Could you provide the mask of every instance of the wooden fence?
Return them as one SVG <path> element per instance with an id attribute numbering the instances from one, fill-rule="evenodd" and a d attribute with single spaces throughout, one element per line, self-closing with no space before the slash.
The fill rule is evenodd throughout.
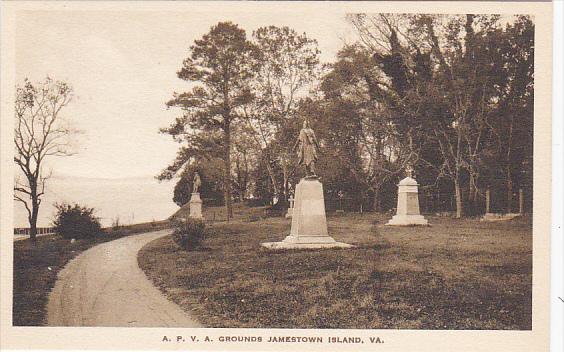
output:
<path id="1" fill-rule="evenodd" d="M 37 230 L 37 234 L 39 235 L 50 234 L 54 234 L 55 232 L 53 227 L 38 227 Z M 30 228 L 14 228 L 14 234 L 19 235 L 30 235 Z"/>

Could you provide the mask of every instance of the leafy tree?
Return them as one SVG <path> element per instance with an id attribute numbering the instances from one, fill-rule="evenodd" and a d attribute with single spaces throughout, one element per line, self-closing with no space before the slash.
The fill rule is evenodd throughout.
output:
<path id="1" fill-rule="evenodd" d="M 233 217 L 232 202 L 231 152 L 232 146 L 232 126 L 239 116 L 239 109 L 252 99 L 247 83 L 254 71 L 251 58 L 255 52 L 254 47 L 246 38 L 245 30 L 230 22 L 220 22 L 190 47 L 190 56 L 184 60 L 183 66 L 178 73 L 178 77 L 191 83 L 192 87 L 191 91 L 179 94 L 175 93 L 173 99 L 168 102 L 168 106 L 177 106 L 183 109 L 184 115 L 180 117 L 168 128 L 161 130 L 185 145 L 180 151 L 176 160 L 162 176 L 166 177 L 180 169 L 191 158 L 194 148 L 214 153 L 218 150 L 224 163 L 223 176 L 223 191 L 228 220 Z M 214 136 L 210 140 L 209 135 Z"/>
<path id="2" fill-rule="evenodd" d="M 292 118 L 285 121 L 282 127 L 274 134 L 273 139 L 265 148 L 260 150 L 258 164 L 254 173 L 255 177 L 255 190 L 254 195 L 260 198 L 271 199 L 278 196 L 281 206 L 285 204 L 290 191 L 299 181 L 300 177 L 304 176 L 297 167 L 297 156 L 293 155 L 287 155 L 286 175 L 279 157 L 274 160 L 272 150 L 279 151 L 282 149 L 277 147 L 278 145 L 289 146 L 295 144 L 301 125 L 301 121 L 296 118 Z M 286 194 L 279 194 L 279 186 L 276 185 L 284 181 L 283 188 Z M 281 195 L 286 197 L 281 199 Z"/>
<path id="3" fill-rule="evenodd" d="M 249 134 L 247 129 L 241 124 L 237 124 L 234 136 L 232 154 L 233 165 L 232 169 L 233 181 L 233 196 L 238 198 L 240 202 L 244 200 L 248 197 L 250 189 L 252 186 L 252 169 L 257 166 L 258 158 L 257 152 L 253 139 Z"/>
<path id="4" fill-rule="evenodd" d="M 397 118 L 398 113 L 390 108 L 393 102 L 388 91 L 392 85 L 379 68 L 376 61 L 367 49 L 359 45 L 347 45 L 338 54 L 338 61 L 331 65 L 331 70 L 322 78 L 321 89 L 324 95 L 324 112 L 318 113 L 326 118 L 325 135 L 329 149 L 333 151 L 336 158 L 350 170 L 351 175 L 359 185 L 360 193 L 372 193 L 374 210 L 380 210 L 381 188 L 386 184 L 396 180 L 403 172 L 408 163 L 416 161 L 415 144 L 411 137 L 411 131 L 403 132 L 399 125 L 402 121 Z M 383 107 L 385 103 L 389 104 L 387 109 Z"/>
<path id="5" fill-rule="evenodd" d="M 194 175 L 196 171 L 200 176 L 202 184 L 200 192 L 203 199 L 212 199 L 217 201 L 221 201 L 223 197 L 222 184 L 222 175 L 223 164 L 222 160 L 217 158 L 212 159 L 198 158 L 193 162 L 187 164 L 181 173 L 178 181 L 174 189 L 173 201 L 179 206 L 181 206 L 189 202 L 192 191 Z"/>
<path id="6" fill-rule="evenodd" d="M 462 216 L 463 210 L 462 183 L 468 184 L 468 201 L 475 204 L 479 187 L 480 179 L 493 165 L 485 162 L 494 151 L 496 135 L 511 145 L 512 141 L 514 115 L 510 114 L 499 114 L 504 94 L 508 94 L 514 100 L 508 105 L 517 106 L 519 92 L 506 89 L 500 91 L 497 87 L 504 86 L 504 82 L 511 82 L 510 86 L 530 86 L 532 94 L 532 37 L 529 32 L 530 39 L 528 47 L 516 44 L 513 38 L 524 38 L 515 32 L 511 33 L 511 24 L 504 29 L 499 22 L 499 15 L 473 15 L 469 14 L 464 16 L 416 16 L 413 23 L 424 29 L 422 33 L 423 42 L 429 45 L 431 54 L 435 59 L 439 68 L 433 75 L 435 83 L 426 82 L 426 87 L 432 87 L 429 92 L 435 91 L 434 96 L 443 107 L 444 112 L 442 121 L 430 125 L 443 157 L 442 175 L 449 177 L 454 181 L 457 207 L 457 216 Z M 525 77 L 529 74 L 530 79 L 523 79 L 520 83 L 514 84 L 512 75 L 507 68 L 516 66 L 525 68 Z M 520 163 L 510 153 L 512 148 L 508 147 L 505 160 L 497 157 L 496 164 L 510 165 L 518 167 Z M 508 40 L 513 41 L 514 52 L 503 54 L 500 49 Z M 508 193 L 512 195 L 512 179 L 510 171 L 507 171 Z M 501 130 L 492 127 L 499 118 L 507 128 Z M 508 196 L 508 207 L 511 208 L 511 200 Z M 532 123 L 524 125 L 532 129 Z M 436 28 L 442 29 L 442 35 Z M 532 121 L 532 109 L 529 115 Z"/>
<path id="7" fill-rule="evenodd" d="M 495 146 L 492 142 L 496 135 L 507 136 L 507 130 L 494 128 L 495 113 L 500 107 L 504 91 L 514 98 L 514 93 L 507 89 L 504 81 L 508 76 L 507 67 L 530 67 L 529 63 L 513 65 L 506 61 L 526 62 L 531 48 L 522 47 L 525 53 L 521 55 L 515 53 L 503 54 L 500 49 L 507 40 L 507 34 L 512 30 L 510 25 L 504 30 L 499 22 L 499 15 L 403 15 L 381 14 L 372 16 L 360 14 L 348 17 L 359 33 L 361 41 L 373 54 L 377 69 L 385 74 L 386 79 L 378 84 L 378 100 L 381 108 L 393 116 L 394 129 L 407 138 L 397 139 L 405 148 L 415 152 L 420 165 L 434 169 L 437 176 L 437 182 L 444 178 L 452 180 L 456 198 L 457 218 L 464 214 L 463 186 L 468 185 L 468 200 L 475 203 L 482 178 L 491 166 L 487 161 L 493 157 L 499 163 Z M 502 114 L 501 119 L 507 121 L 508 115 Z M 518 34 L 513 30 L 514 37 L 524 38 Z"/>
<path id="8" fill-rule="evenodd" d="M 26 78 L 22 86 L 16 86 L 14 143 L 15 147 L 14 162 L 19 167 L 20 175 L 16 176 L 14 187 L 14 199 L 22 203 L 27 211 L 30 228 L 30 238 L 35 241 L 37 233 L 37 222 L 41 201 L 45 191 L 45 187 L 50 174 L 45 172 L 44 165 L 49 156 L 67 156 L 72 154 L 70 150 L 68 137 L 74 131 L 67 126 L 60 113 L 62 109 L 70 103 L 73 94 L 72 89 L 67 83 L 46 78 L 43 82 L 33 84 Z M 19 177 L 23 173 L 23 180 Z"/>
<path id="9" fill-rule="evenodd" d="M 491 124 L 494 129 L 494 135 L 498 137 L 497 154 L 496 162 L 489 164 L 498 168 L 502 164 L 506 185 L 506 211 L 509 213 L 513 211 L 513 201 L 514 184 L 516 180 L 521 183 L 521 186 L 532 185 L 532 177 L 524 178 L 532 173 L 533 127 L 534 104 L 534 25 L 529 16 L 518 16 L 515 22 L 508 25 L 507 30 L 500 35 L 501 39 L 490 45 L 496 48 L 501 58 L 496 60 L 501 79 L 495 84 L 497 90 L 495 96 L 498 101 L 495 108 L 492 112 Z"/>
<path id="10" fill-rule="evenodd" d="M 253 32 L 253 41 L 257 48 L 257 53 L 255 57 L 257 70 L 251 84 L 254 96 L 253 104 L 245 106 L 245 127 L 255 143 L 255 148 L 260 151 L 268 161 L 265 165 L 271 180 L 274 194 L 278 196 L 288 197 L 288 190 L 289 180 L 293 171 L 295 158 L 290 149 L 294 143 L 280 143 L 289 120 L 297 118 L 296 113 L 300 96 L 305 94 L 308 88 L 317 77 L 319 68 L 319 52 L 316 41 L 287 27 L 268 26 L 260 28 Z M 276 175 L 274 165 L 279 165 L 282 172 L 281 181 Z"/>

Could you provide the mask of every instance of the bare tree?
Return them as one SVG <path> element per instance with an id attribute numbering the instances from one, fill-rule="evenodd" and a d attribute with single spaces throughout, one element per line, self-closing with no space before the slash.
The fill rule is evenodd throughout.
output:
<path id="1" fill-rule="evenodd" d="M 37 220 L 42 197 L 44 195 L 46 182 L 51 174 L 44 171 L 44 163 L 47 156 L 65 156 L 70 155 L 68 137 L 72 131 L 66 126 L 59 113 L 72 99 L 72 88 L 66 83 L 47 78 L 42 82 L 33 85 L 29 80 L 25 79 L 23 86 L 16 86 L 15 113 L 15 132 L 14 136 L 15 150 L 14 161 L 24 175 L 16 176 L 14 186 L 14 199 L 22 203 L 27 211 L 30 228 L 30 238 L 35 241 L 37 231 Z"/>

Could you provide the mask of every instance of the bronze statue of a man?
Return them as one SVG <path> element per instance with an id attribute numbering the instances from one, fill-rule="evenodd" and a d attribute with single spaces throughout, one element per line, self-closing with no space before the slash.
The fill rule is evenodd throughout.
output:
<path id="1" fill-rule="evenodd" d="M 193 186 L 192 193 L 199 193 L 199 192 L 201 185 L 201 180 L 199 175 L 198 172 L 195 172 L 193 182 Z"/>
<path id="2" fill-rule="evenodd" d="M 312 178 L 316 178 L 315 167 L 315 163 L 318 159 L 319 145 L 314 132 L 309 126 L 307 119 L 303 122 L 303 127 L 301 130 L 297 141 L 294 147 L 294 151 L 297 149 L 299 161 L 297 162 L 301 165 L 304 165 L 306 170 L 306 177 Z"/>

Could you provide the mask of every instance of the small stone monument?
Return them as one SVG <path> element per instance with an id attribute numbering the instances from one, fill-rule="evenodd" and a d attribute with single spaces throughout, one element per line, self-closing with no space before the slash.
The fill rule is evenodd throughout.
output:
<path id="1" fill-rule="evenodd" d="M 292 221 L 290 235 L 280 242 L 272 242 L 262 243 L 261 245 L 270 249 L 326 248 L 341 247 L 347 248 L 352 246 L 349 244 L 338 242 L 328 235 L 325 207 L 323 192 L 323 187 L 315 173 L 315 164 L 319 147 L 314 132 L 309 126 L 306 120 L 300 133 L 298 140 L 293 150 L 298 150 L 299 164 L 304 165 L 306 170 L 306 177 L 302 178 L 296 187 L 294 205 L 292 213 Z"/>
<path id="2" fill-rule="evenodd" d="M 338 193 L 339 203 L 339 209 L 336 210 L 336 213 L 344 213 L 342 202 L 342 201 L 344 197 L 344 193 L 341 189 Z"/>
<path id="3" fill-rule="evenodd" d="M 428 221 L 420 214 L 418 194 L 418 183 L 413 177 L 413 169 L 410 167 L 407 168 L 407 177 L 400 181 L 398 185 L 398 190 L 397 213 L 386 225 L 397 226 L 420 225 L 428 225 Z"/>
<path id="4" fill-rule="evenodd" d="M 294 206 L 294 199 L 291 195 L 289 199 L 288 198 L 289 204 L 289 208 L 288 206 L 287 212 L 285 216 L 285 218 L 292 218 Z"/>
<path id="5" fill-rule="evenodd" d="M 201 186 L 201 180 L 199 174 L 196 172 L 194 176 L 192 192 L 190 202 L 189 200 L 190 217 L 196 219 L 203 219 L 202 210 L 202 202 L 199 191 Z"/>

